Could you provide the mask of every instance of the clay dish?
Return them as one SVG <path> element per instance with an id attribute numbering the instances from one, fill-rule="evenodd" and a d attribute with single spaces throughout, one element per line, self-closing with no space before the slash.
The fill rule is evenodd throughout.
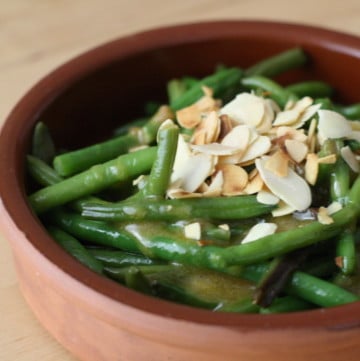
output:
<path id="1" fill-rule="evenodd" d="M 48 125 L 58 145 L 68 148 L 75 148 L 107 136 L 116 125 L 140 114 L 145 101 L 165 99 L 164 84 L 172 77 L 190 74 L 201 76 L 212 72 L 216 64 L 220 63 L 245 67 L 262 58 L 294 46 L 302 46 L 310 56 L 312 62 L 305 69 L 294 71 L 277 80 L 285 83 L 302 79 L 321 79 L 329 82 L 338 90 L 343 102 L 359 102 L 360 66 L 360 38 L 314 27 L 266 22 L 238 21 L 218 22 L 183 25 L 153 30 L 119 39 L 96 48 L 70 61 L 47 76 L 30 90 L 15 107 L 3 126 L 0 139 L 1 230 L 11 244 L 21 289 L 29 305 L 44 327 L 60 342 L 81 360 L 182 361 L 304 361 L 358 361 L 360 357 L 360 302 L 340 307 L 279 315 L 248 315 L 215 313 L 176 304 L 143 295 L 123 287 L 88 270 L 61 249 L 49 236 L 28 205 L 25 194 L 24 158 L 27 153 L 34 124 L 40 119 Z"/>

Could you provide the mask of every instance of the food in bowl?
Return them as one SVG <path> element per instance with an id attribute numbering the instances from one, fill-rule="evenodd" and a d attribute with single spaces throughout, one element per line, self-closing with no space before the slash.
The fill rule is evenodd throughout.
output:
<path id="1" fill-rule="evenodd" d="M 39 121 L 34 130 L 32 153 L 27 159 L 27 167 L 33 181 L 29 198 L 32 207 L 42 220 L 55 240 L 80 261 L 96 272 L 107 276 L 135 290 L 176 302 L 223 312 L 266 313 L 290 312 L 322 307 L 336 306 L 359 300 L 357 254 L 357 227 L 360 197 L 359 159 L 360 139 L 359 132 L 360 104 L 342 106 L 331 99 L 334 91 L 331 86 L 321 81 L 308 81 L 282 86 L 270 78 L 305 64 L 308 58 L 302 49 L 294 48 L 253 65 L 245 70 L 221 65 L 214 73 L 202 79 L 186 76 L 168 82 L 168 105 L 147 104 L 148 114 L 114 130 L 114 138 L 70 152 L 58 152 L 45 125 Z"/>

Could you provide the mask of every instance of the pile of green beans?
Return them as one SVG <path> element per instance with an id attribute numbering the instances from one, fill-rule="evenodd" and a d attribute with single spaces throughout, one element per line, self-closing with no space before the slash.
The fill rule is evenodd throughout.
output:
<path id="1" fill-rule="evenodd" d="M 95 272 L 152 297 L 159 297 L 175 302 L 222 312 L 258 313 L 263 314 L 300 311 L 322 307 L 338 306 L 359 300 L 360 292 L 358 252 L 360 203 L 360 179 L 339 156 L 335 164 L 320 165 L 318 181 L 312 188 L 313 194 L 320 194 L 325 203 L 338 202 L 344 207 L 333 215 L 333 224 L 323 224 L 316 220 L 300 221 L 291 216 L 283 216 L 288 225 L 284 230 L 244 244 L 240 242 L 251 227 L 259 222 L 271 219 L 271 213 L 276 206 L 259 203 L 255 195 L 223 197 L 167 199 L 166 194 L 173 168 L 179 134 L 186 131 L 172 122 L 165 122 L 168 117 L 176 121 L 175 112 L 193 104 L 202 97 L 204 86 L 212 89 L 215 98 L 226 102 L 240 92 L 249 90 L 266 94 L 282 108 L 290 101 L 309 96 L 323 108 L 337 111 L 350 120 L 360 120 L 360 104 L 344 105 L 331 100 L 335 90 L 328 84 L 318 79 L 283 86 L 275 81 L 276 76 L 293 69 L 306 65 L 308 58 L 302 49 L 294 48 L 261 61 L 247 69 L 221 66 L 212 74 L 202 79 L 188 76 L 169 80 L 167 86 L 168 104 L 160 106 L 152 116 L 145 115 L 115 129 L 113 138 L 78 150 L 59 153 L 47 126 L 39 121 L 34 129 L 32 147 L 27 157 L 27 170 L 30 181 L 28 200 L 34 211 L 44 224 L 55 241 L 80 262 Z M 356 154 L 360 149 L 358 141 L 340 139 L 325 142 L 319 154 L 325 155 L 338 151 L 346 143 Z M 195 221 L 201 223 L 201 242 L 186 238 L 182 229 Z M 154 108 L 152 102 L 147 108 Z"/>

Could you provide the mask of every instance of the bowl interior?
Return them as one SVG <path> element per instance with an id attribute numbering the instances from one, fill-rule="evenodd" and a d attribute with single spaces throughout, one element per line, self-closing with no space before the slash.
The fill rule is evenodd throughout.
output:
<path id="1" fill-rule="evenodd" d="M 49 238 L 27 205 L 25 195 L 24 159 L 28 151 L 32 130 L 35 123 L 40 120 L 48 125 L 58 148 L 73 149 L 107 137 L 116 126 L 143 114 L 145 101 L 166 101 L 166 82 L 173 77 L 188 75 L 201 76 L 212 73 L 218 64 L 245 67 L 280 51 L 296 46 L 302 46 L 309 55 L 309 64 L 302 69 L 290 72 L 276 79 L 284 84 L 306 79 L 321 79 L 333 85 L 337 91 L 337 98 L 344 102 L 359 101 L 358 85 L 360 81 L 360 39 L 350 36 L 319 29 L 294 25 L 257 22 L 218 22 L 192 25 L 187 25 L 151 31 L 115 41 L 95 49 L 69 62 L 45 78 L 26 95 L 13 111 L 3 128 L 0 143 L 0 188 L 3 202 L 18 228 L 28 235 L 28 240 L 48 258 L 72 276 L 109 297 L 154 312 L 203 322 L 235 325 L 243 322 L 254 325 L 263 323 L 258 317 L 221 315 L 155 300 L 143 302 L 144 296 L 123 288 L 94 274 L 75 261 L 64 252 L 60 252 L 57 245 L 49 243 Z M 302 316 L 291 315 L 271 316 L 267 321 L 269 325 L 294 324 L 336 323 L 338 319 L 347 320 L 351 308 L 360 309 L 358 303 L 323 312 L 311 311 L 312 315 L 305 320 Z M 332 320 L 328 320 L 330 312 Z"/>

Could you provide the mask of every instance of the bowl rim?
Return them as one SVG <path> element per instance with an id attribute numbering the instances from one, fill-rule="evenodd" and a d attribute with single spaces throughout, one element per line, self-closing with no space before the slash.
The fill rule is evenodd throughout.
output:
<path id="1" fill-rule="evenodd" d="M 20 142 L 31 130 L 38 115 L 55 97 L 84 76 L 98 68 L 105 66 L 115 60 L 157 48 L 227 37 L 245 36 L 262 37 L 267 33 L 278 39 L 291 40 L 297 39 L 297 45 L 308 44 L 319 44 L 329 49 L 360 58 L 360 38 L 354 35 L 308 25 L 280 22 L 256 20 L 220 20 L 181 24 L 144 31 L 116 39 L 91 49 L 71 59 L 48 74 L 30 89 L 15 106 L 3 124 L 0 136 L 0 195 L 4 207 L 16 226 L 24 235 L 24 241 L 32 244 L 38 252 L 53 263 L 69 277 L 75 279 L 104 297 L 157 316 L 215 326 L 230 326 L 248 330 L 261 328 L 276 329 L 283 328 L 342 329 L 360 327 L 360 302 L 337 307 L 285 314 L 265 315 L 237 314 L 218 313 L 177 304 L 148 296 L 136 292 L 94 273 L 75 260 L 59 247 L 46 232 L 26 201 L 24 186 L 23 151 L 25 145 Z M 26 125 L 22 119 L 27 119 Z"/>

